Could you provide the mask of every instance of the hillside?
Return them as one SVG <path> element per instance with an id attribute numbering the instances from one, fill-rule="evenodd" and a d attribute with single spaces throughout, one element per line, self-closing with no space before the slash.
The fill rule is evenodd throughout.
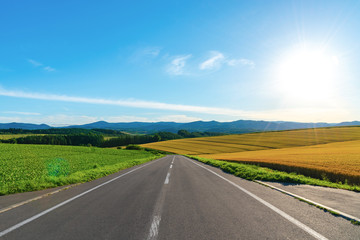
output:
<path id="1" fill-rule="evenodd" d="M 120 130 L 135 133 L 153 133 L 163 131 L 175 133 L 180 130 L 186 130 L 192 132 L 207 132 L 230 133 L 244 133 L 268 131 L 287 130 L 310 128 L 315 128 L 337 126 L 349 126 L 360 125 L 360 122 L 356 121 L 352 122 L 332 123 L 305 123 L 295 122 L 273 121 L 263 121 L 241 120 L 229 122 L 205 121 L 197 121 L 188 123 L 166 122 L 145 122 L 111 123 L 104 121 L 100 121 L 92 123 L 80 125 L 73 125 L 61 128 L 69 128 L 94 129 L 105 129 Z M 0 129 L 18 128 L 25 129 L 48 129 L 52 127 L 45 124 L 37 125 L 38 124 L 16 123 L 0 123 Z"/>

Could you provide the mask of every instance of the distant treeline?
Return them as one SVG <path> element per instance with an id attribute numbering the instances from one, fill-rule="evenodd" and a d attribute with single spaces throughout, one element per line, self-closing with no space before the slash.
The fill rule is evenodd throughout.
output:
<path id="1" fill-rule="evenodd" d="M 134 135 L 126 134 L 116 130 L 98 129 L 87 130 L 85 129 L 57 129 L 35 130 L 24 130 L 25 132 L 18 131 L 14 129 L 7 133 L 18 134 L 22 133 L 37 134 L 47 134 L 45 135 L 33 135 L 22 137 L 9 139 L 0 141 L 4 143 L 31 144 L 58 145 L 88 146 L 109 147 L 125 146 L 131 144 L 141 144 L 169 140 L 185 138 L 203 137 L 225 135 L 220 133 L 204 132 L 189 132 L 185 130 L 179 130 L 177 134 L 169 132 L 160 132 L 150 135 Z M 103 135 L 110 136 L 116 136 L 105 140 Z M 0 133 L 3 133 L 1 129 Z"/>
<path id="2" fill-rule="evenodd" d="M 69 134 L 65 135 L 61 134 L 51 135 L 52 134 L 46 135 L 36 135 L 32 136 L 32 135 L 24 137 L 8 139 L 9 140 L 0 140 L 1 142 L 6 143 L 28 144 L 32 144 L 55 145 L 67 145 L 80 146 L 84 145 L 99 146 L 103 143 L 104 139 L 103 135 L 90 133 L 87 134 L 82 133 L 78 134 Z"/>

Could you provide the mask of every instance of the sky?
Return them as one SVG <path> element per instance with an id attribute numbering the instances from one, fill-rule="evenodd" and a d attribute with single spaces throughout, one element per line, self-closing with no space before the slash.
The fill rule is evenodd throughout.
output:
<path id="1" fill-rule="evenodd" d="M 88 0 L 58 1 L 21 1 L 2 0 L 0 10 L 0 123 L 12 122 L 43 123 L 55 126 L 90 123 L 95 121 L 124 122 L 140 121 L 149 122 L 165 121 L 188 122 L 201 120 L 206 121 L 263 120 L 309 122 L 336 122 L 360 120 L 360 5 L 360 1 L 289 1 L 238 1 L 187 1 L 92 1 Z"/>

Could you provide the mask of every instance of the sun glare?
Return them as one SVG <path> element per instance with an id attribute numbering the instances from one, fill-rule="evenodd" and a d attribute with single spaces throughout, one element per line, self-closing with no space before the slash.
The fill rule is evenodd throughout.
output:
<path id="1" fill-rule="evenodd" d="M 331 96 L 335 88 L 335 81 L 336 71 L 339 61 L 336 56 L 328 55 L 322 51 L 303 49 L 294 51 L 283 58 L 278 66 L 277 81 L 277 87 L 281 92 L 285 96 L 290 99 L 302 102 L 307 102 L 327 101 Z"/>

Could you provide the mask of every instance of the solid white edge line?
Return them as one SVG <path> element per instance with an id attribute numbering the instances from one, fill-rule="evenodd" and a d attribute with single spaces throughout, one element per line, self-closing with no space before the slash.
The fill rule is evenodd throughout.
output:
<path id="1" fill-rule="evenodd" d="M 165 180 L 164 184 L 168 184 L 169 183 L 170 173 L 171 172 L 168 172 Z"/>
<path id="2" fill-rule="evenodd" d="M 9 233 L 38 218 L 62 206 L 80 197 L 97 189 L 122 177 L 126 175 L 142 168 L 160 160 L 161 158 L 141 166 L 135 169 L 129 171 L 104 183 L 101 184 L 71 198 L 52 207 L 21 222 L 7 229 L 0 232 L 0 237 L 1 237 Z"/>
<path id="3" fill-rule="evenodd" d="M 324 205 L 311 200 L 301 196 L 295 194 L 287 191 L 280 188 L 278 188 L 272 185 L 261 181 L 256 180 L 253 182 L 256 182 L 260 184 L 268 187 L 283 193 L 296 198 L 301 199 L 305 201 L 315 205 L 326 209 L 337 213 L 338 214 L 346 218 L 360 222 L 360 219 L 356 217 L 346 213 L 340 211 L 330 207 Z"/>
<path id="4" fill-rule="evenodd" d="M 289 215 L 271 204 L 262 199 L 254 194 L 243 188 L 231 181 L 222 176 L 207 168 L 187 158 L 185 158 L 185 159 L 202 168 L 212 173 L 222 179 L 226 181 L 237 188 L 250 196 L 269 208 L 283 217 L 308 233 L 317 239 L 326 240 L 328 239 L 322 235 L 304 224 Z"/>

